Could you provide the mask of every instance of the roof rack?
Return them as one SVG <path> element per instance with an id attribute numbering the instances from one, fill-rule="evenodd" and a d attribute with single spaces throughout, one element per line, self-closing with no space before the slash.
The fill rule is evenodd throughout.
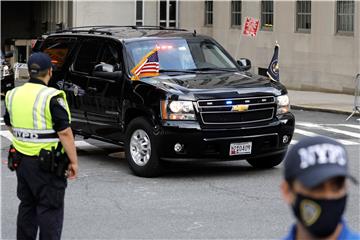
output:
<path id="1" fill-rule="evenodd" d="M 160 30 L 181 31 L 188 31 L 185 29 L 172 28 L 168 28 L 161 26 L 139 26 L 131 25 L 127 26 L 115 25 L 98 25 L 96 26 L 88 26 L 74 27 L 61 30 L 55 31 L 55 33 L 63 33 L 67 32 L 78 33 L 88 33 L 92 34 L 93 33 L 97 33 L 109 35 L 113 35 L 113 32 L 108 30 L 101 30 L 101 29 L 122 28 L 129 28 L 139 30 Z"/>

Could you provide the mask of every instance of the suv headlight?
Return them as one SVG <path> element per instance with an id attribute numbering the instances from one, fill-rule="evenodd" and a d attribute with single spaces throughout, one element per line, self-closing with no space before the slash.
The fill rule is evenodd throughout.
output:
<path id="1" fill-rule="evenodd" d="M 277 115 L 283 114 L 289 112 L 290 108 L 290 103 L 288 95 L 282 95 L 277 97 L 276 96 L 277 108 Z"/>
<path id="2" fill-rule="evenodd" d="M 164 100 L 166 101 L 161 101 L 161 113 L 162 119 L 167 120 L 195 120 L 195 114 L 194 110 L 193 103 L 192 101 L 176 101 Z"/>

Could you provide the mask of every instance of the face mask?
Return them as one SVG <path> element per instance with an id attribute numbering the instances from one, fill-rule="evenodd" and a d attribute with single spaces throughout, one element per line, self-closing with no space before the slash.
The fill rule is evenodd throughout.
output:
<path id="1" fill-rule="evenodd" d="M 345 209 L 347 195 L 338 199 L 317 199 L 311 198 L 297 193 L 295 203 L 292 207 L 294 214 L 296 217 L 302 224 L 311 235 L 318 238 L 323 238 L 328 236 L 332 234 L 341 220 L 341 218 Z"/>

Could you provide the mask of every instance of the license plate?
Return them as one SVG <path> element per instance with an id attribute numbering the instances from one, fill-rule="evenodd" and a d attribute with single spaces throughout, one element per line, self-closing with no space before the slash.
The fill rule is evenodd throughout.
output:
<path id="1" fill-rule="evenodd" d="M 236 155 L 251 154 L 252 146 L 252 142 L 244 142 L 240 143 L 232 143 L 230 144 L 230 148 L 229 155 L 232 156 Z"/>

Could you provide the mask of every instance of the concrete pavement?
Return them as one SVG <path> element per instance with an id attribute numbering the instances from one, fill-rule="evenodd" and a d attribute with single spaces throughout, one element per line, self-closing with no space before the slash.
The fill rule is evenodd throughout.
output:
<path id="1" fill-rule="evenodd" d="M 294 109 L 299 109 L 319 111 L 328 112 L 341 113 L 349 115 L 352 113 L 354 105 L 354 95 L 340 94 L 328 93 L 320 92 L 300 91 L 292 90 L 288 90 L 291 106 Z M 359 117 L 360 115 L 358 112 L 354 117 Z"/>

